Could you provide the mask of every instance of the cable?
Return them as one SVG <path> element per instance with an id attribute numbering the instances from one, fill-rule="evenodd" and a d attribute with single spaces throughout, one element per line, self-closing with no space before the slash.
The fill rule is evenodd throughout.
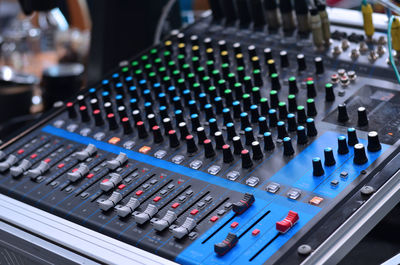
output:
<path id="1" fill-rule="evenodd" d="M 155 45 L 159 43 L 161 38 L 162 30 L 164 26 L 166 20 L 170 11 L 171 11 L 173 5 L 175 4 L 176 0 L 169 0 L 165 6 L 163 7 L 161 15 L 158 21 L 156 29 L 153 43 Z"/>
<path id="2" fill-rule="evenodd" d="M 395 16 L 391 16 L 388 24 L 387 37 L 388 46 L 389 58 L 391 65 L 393 68 L 398 82 L 400 83 L 400 75 L 396 65 L 393 58 L 392 49 L 392 39 L 391 35 L 392 25 L 395 18 Z"/>

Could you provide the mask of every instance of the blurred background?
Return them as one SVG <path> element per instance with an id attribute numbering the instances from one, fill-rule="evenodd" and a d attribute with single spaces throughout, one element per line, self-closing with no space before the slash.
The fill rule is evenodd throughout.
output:
<path id="1" fill-rule="evenodd" d="M 129 58 L 156 42 L 173 29 L 194 21 L 196 17 L 209 8 L 207 0 L 151 0 L 145 1 L 95 0 L 0 0 L 0 140 L 5 140 L 15 134 L 28 123 L 34 120 L 60 100 L 65 100 L 87 85 L 93 84 L 125 58 Z M 359 0 L 326 0 L 329 5 L 350 8 L 359 8 Z M 383 12 L 383 8 L 375 5 L 375 10 Z"/>

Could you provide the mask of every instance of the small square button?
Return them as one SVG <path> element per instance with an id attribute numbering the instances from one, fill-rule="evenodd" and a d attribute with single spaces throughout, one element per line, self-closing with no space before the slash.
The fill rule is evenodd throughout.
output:
<path id="1" fill-rule="evenodd" d="M 120 138 L 116 137 L 113 137 L 109 139 L 108 142 L 108 143 L 116 145 L 114 144 L 116 144 L 120 142 Z"/>
<path id="2" fill-rule="evenodd" d="M 320 197 L 316 196 L 314 197 L 308 202 L 312 205 L 317 206 L 321 204 L 324 199 Z"/>
<path id="3" fill-rule="evenodd" d="M 142 146 L 139 150 L 140 153 L 147 154 L 151 149 L 151 147 L 147 146 Z"/>

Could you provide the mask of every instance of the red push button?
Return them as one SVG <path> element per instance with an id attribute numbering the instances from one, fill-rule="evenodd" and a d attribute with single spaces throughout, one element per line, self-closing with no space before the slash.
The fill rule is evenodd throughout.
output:
<path id="1" fill-rule="evenodd" d="M 260 230 L 259 229 L 255 229 L 252 231 L 252 235 L 255 236 L 257 236 L 260 232 Z"/>
<path id="2" fill-rule="evenodd" d="M 23 149 L 18 150 L 17 152 L 19 155 L 25 152 L 25 150 Z"/>
<path id="3" fill-rule="evenodd" d="M 105 183 L 109 181 L 109 179 L 106 179 L 102 180 L 102 183 Z"/>
<path id="4" fill-rule="evenodd" d="M 137 196 L 139 196 L 143 194 L 143 191 L 142 190 L 138 190 L 136 193 Z"/>
<path id="5" fill-rule="evenodd" d="M 118 187 L 119 190 L 121 190 L 125 188 L 127 186 L 124 184 L 120 184 Z"/>
<path id="6" fill-rule="evenodd" d="M 60 169 L 64 167 L 66 165 L 64 163 L 60 163 L 57 167 Z"/>
<path id="7" fill-rule="evenodd" d="M 294 226 L 297 221 L 299 220 L 299 214 L 293 211 L 289 211 L 288 215 L 281 221 L 280 221 L 276 223 L 276 228 L 279 232 L 284 233 L 286 233 L 290 228 Z"/>
<path id="8" fill-rule="evenodd" d="M 235 228 L 240 224 L 238 222 L 235 222 L 231 223 L 231 228 Z"/>
<path id="9" fill-rule="evenodd" d="M 35 153 L 36 154 L 32 154 L 30 157 L 31 159 L 35 159 L 38 155 Z"/>
<path id="10" fill-rule="evenodd" d="M 190 213 L 192 215 L 196 215 L 199 211 L 197 209 L 193 209 Z"/>
<path id="11" fill-rule="evenodd" d="M 86 178 L 90 179 L 95 175 L 93 173 L 89 173 L 86 177 Z"/>
<path id="12" fill-rule="evenodd" d="M 178 203 L 174 203 L 174 205 L 173 203 L 171 207 L 173 208 L 177 208 L 180 204 Z"/>
<path id="13" fill-rule="evenodd" d="M 220 218 L 217 216 L 212 216 L 210 219 L 211 222 L 215 222 Z"/>
<path id="14" fill-rule="evenodd" d="M 46 158 L 45 160 L 44 158 L 44 162 L 49 163 L 50 163 L 51 159 L 50 158 Z"/>
<path id="15" fill-rule="evenodd" d="M 153 198 L 153 201 L 156 202 L 160 201 L 161 199 L 161 197 L 159 196 L 155 196 L 157 197 Z"/>

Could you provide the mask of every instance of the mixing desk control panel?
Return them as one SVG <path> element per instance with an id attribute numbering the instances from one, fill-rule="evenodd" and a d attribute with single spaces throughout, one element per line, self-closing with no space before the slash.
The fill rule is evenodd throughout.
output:
<path id="1" fill-rule="evenodd" d="M 375 42 L 367 42 L 361 30 L 332 25 L 330 42 L 318 47 L 313 46 L 312 36 L 300 32 L 264 27 L 264 19 L 253 6 L 251 17 L 238 11 L 238 17 L 227 16 L 211 1 L 214 14 L 181 31 L 175 31 L 159 45 L 152 47 L 134 59 L 121 62 L 119 68 L 92 87 L 69 102 L 61 109 L 17 139 L 5 145 L 0 153 L 0 191 L 4 194 L 114 238 L 182 264 L 253 264 L 291 262 L 298 263 L 305 258 L 295 251 L 302 243 L 313 242 L 316 247 L 341 224 L 341 220 L 332 217 L 335 211 L 347 218 L 358 208 L 345 209 L 346 203 L 366 183 L 372 179 L 389 177 L 378 173 L 396 153 L 399 135 L 400 92 L 392 81 L 383 46 L 387 39 L 378 33 Z M 229 1 L 222 1 L 224 10 L 229 10 Z"/>

